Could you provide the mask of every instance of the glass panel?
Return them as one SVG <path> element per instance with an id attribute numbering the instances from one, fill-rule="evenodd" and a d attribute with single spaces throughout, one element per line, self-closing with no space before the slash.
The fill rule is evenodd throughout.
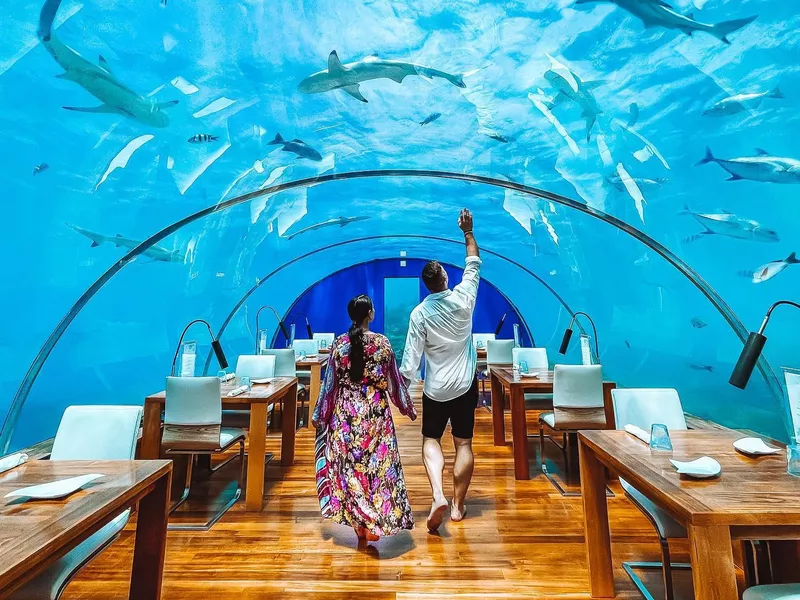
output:
<path id="1" fill-rule="evenodd" d="M 416 278 L 384 278 L 384 333 L 389 340 L 397 357 L 402 357 L 404 352 L 409 320 L 412 311 L 420 302 L 420 280 Z"/>

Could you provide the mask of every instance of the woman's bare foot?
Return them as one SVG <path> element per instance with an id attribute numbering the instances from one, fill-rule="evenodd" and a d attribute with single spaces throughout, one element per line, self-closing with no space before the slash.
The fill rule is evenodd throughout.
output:
<path id="1" fill-rule="evenodd" d="M 462 505 L 459 509 L 454 500 L 451 504 L 451 521 L 456 522 L 462 521 L 465 517 L 467 513 L 467 509 L 465 505 Z"/>
<path id="2" fill-rule="evenodd" d="M 427 522 L 427 527 L 429 532 L 437 532 L 442 523 L 448 506 L 446 499 L 438 502 L 434 500 L 432 506 Z"/>
<path id="3" fill-rule="evenodd" d="M 380 540 L 380 536 L 366 530 L 365 529 L 366 539 L 369 542 L 376 542 Z"/>
<path id="4" fill-rule="evenodd" d="M 366 530 L 362 527 L 359 527 L 353 526 L 353 528 L 360 542 L 367 539 L 367 534 Z"/>

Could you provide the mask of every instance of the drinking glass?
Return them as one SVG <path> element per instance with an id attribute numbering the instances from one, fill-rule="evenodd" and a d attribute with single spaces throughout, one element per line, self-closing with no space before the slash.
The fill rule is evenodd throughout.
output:
<path id="1" fill-rule="evenodd" d="M 663 424 L 653 424 L 651 428 L 650 449 L 657 451 L 672 451 L 673 449 L 667 426 Z"/>
<path id="2" fill-rule="evenodd" d="M 242 386 L 246 386 L 248 390 L 248 391 L 252 389 L 252 385 L 251 378 L 248 376 L 241 376 L 239 379 L 241 387 Z"/>
<path id="3" fill-rule="evenodd" d="M 519 362 L 519 370 L 521 374 L 527 374 L 528 372 L 528 365 L 527 361 L 521 360 Z"/>

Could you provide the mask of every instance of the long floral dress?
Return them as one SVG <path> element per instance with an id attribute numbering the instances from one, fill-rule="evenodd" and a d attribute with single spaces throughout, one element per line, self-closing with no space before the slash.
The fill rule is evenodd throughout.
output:
<path id="1" fill-rule="evenodd" d="M 413 527 L 413 517 L 405 483 L 389 401 L 395 404 L 402 414 L 416 419 L 416 410 L 398 370 L 394 353 L 387 338 L 372 332 L 365 332 L 365 368 L 363 382 L 353 383 L 349 375 L 350 340 L 347 334 L 340 336 L 333 345 L 325 380 L 313 417 L 319 425 L 316 450 L 316 466 L 317 488 L 322 515 L 337 523 L 363 528 L 379 536 L 391 535 Z"/>

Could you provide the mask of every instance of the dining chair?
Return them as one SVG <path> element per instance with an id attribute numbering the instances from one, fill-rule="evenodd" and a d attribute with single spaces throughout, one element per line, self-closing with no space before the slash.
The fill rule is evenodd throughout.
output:
<path id="1" fill-rule="evenodd" d="M 136 406 L 70 406 L 64 412 L 53 443 L 50 460 L 134 460 L 137 440 L 142 417 L 142 407 Z M 110 522 L 11 595 L 9 600 L 58 600 L 66 586 L 79 570 L 116 539 L 125 526 L 130 516 L 130 510 L 125 510 Z"/>
<path id="2" fill-rule="evenodd" d="M 302 354 L 308 356 L 317 354 L 319 351 L 319 341 L 314 339 L 302 339 L 293 341 L 292 347 L 296 355 L 300 355 Z"/>
<path id="3" fill-rule="evenodd" d="M 334 342 L 336 337 L 334 333 L 313 333 L 313 339 L 317 341 L 320 349 L 330 349 Z"/>
<path id="4" fill-rule="evenodd" d="M 671 389 L 615 389 L 611 392 L 616 424 L 619 429 L 624 429 L 625 425 L 633 425 L 649 432 L 654 424 L 664 424 L 671 431 L 688 429 L 678 391 Z M 672 571 L 676 569 L 689 569 L 690 565 L 682 563 L 671 563 L 668 539 L 687 539 L 687 530 L 665 511 L 642 494 L 625 480 L 620 478 L 620 483 L 627 497 L 648 519 L 655 528 L 659 538 L 662 557 L 662 562 L 633 562 L 623 563 L 623 568 L 641 593 L 647 597 L 652 598 L 634 569 L 652 570 L 657 569 L 662 571 L 663 580 L 666 600 L 673 600 L 674 594 L 673 588 Z"/>
<path id="5" fill-rule="evenodd" d="M 478 350 L 486 350 L 488 340 L 492 340 L 496 339 L 496 335 L 492 333 L 473 333 L 472 336 L 473 346 Z M 481 393 L 485 395 L 485 384 L 488 379 L 487 370 L 487 363 L 486 359 L 478 359 L 476 365 Z"/>
<path id="6" fill-rule="evenodd" d="M 496 339 L 496 335 L 493 333 L 473 333 L 472 336 L 474 345 L 476 349 L 486 349 L 488 341 Z"/>
<path id="7" fill-rule="evenodd" d="M 515 348 L 513 351 L 512 363 L 514 369 L 518 369 L 521 362 L 527 363 L 527 372 L 544 372 L 549 371 L 549 361 L 546 348 Z M 536 409 L 540 409 L 544 408 L 543 404 L 546 403 L 547 409 L 552 403 L 553 394 L 548 393 L 524 393 L 526 410 Z"/>
<path id="8" fill-rule="evenodd" d="M 486 340 L 486 368 L 479 371 L 480 376 L 479 378 L 484 386 L 482 390 L 483 406 L 488 408 L 485 391 L 485 381 L 489 380 L 491 376 L 491 369 L 492 365 L 498 366 L 503 365 L 510 365 L 512 362 L 513 351 L 515 343 L 514 340 L 499 340 L 490 338 Z M 504 397 L 499 400 L 498 406 L 501 411 L 504 409 L 505 398 Z"/>
<path id="9" fill-rule="evenodd" d="M 570 436 L 580 430 L 606 428 L 606 420 L 603 395 L 602 367 L 598 365 L 556 365 L 554 369 L 553 384 L 553 411 L 540 414 L 539 422 L 540 453 L 543 473 L 558 491 L 565 496 L 580 496 L 579 492 L 567 492 L 548 471 L 544 458 L 544 448 L 545 436 L 561 450 L 564 457 L 566 479 L 570 478 L 572 464 L 570 446 Z M 560 434 L 562 438 L 562 445 L 553 439 L 553 434 Z"/>
<path id="10" fill-rule="evenodd" d="M 271 355 L 275 356 L 275 377 L 298 377 L 298 372 L 296 368 L 296 357 L 294 349 L 289 348 L 285 349 L 269 349 L 262 351 L 262 355 Z M 298 425 L 302 420 L 308 398 L 308 389 L 306 385 L 298 382 L 298 398 L 300 405 L 298 412 Z M 283 397 L 279 402 L 281 418 L 283 414 Z"/>
<path id="11" fill-rule="evenodd" d="M 221 384 L 218 377 L 167 377 L 162 445 L 167 454 L 177 454 L 188 455 L 188 464 L 183 496 L 169 508 L 171 514 L 188 499 L 192 478 L 192 468 L 195 456 L 224 453 L 235 444 L 239 444 L 240 467 L 236 490 L 231 499 L 204 524 L 169 524 L 168 529 L 178 530 L 207 531 L 240 499 L 245 465 L 245 433 L 242 429 L 222 427 L 222 411 Z"/>
<path id="12" fill-rule="evenodd" d="M 800 600 L 800 584 L 776 584 L 755 586 L 746 590 L 743 595 L 742 600 Z"/>
<path id="13" fill-rule="evenodd" d="M 271 378 L 275 376 L 275 370 L 276 356 L 266 354 L 257 355 L 239 355 L 235 370 L 236 377 L 249 377 L 253 380 Z M 250 409 L 222 409 L 222 427 L 230 427 L 248 429 L 250 421 Z M 274 403 L 267 406 L 268 423 L 274 407 Z M 212 469 L 212 473 L 225 465 L 224 464 Z"/>

